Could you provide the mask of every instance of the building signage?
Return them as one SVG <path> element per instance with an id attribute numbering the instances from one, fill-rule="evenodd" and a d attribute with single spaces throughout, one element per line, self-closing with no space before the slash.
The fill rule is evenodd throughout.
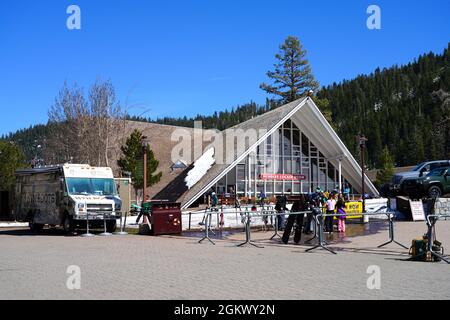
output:
<path id="1" fill-rule="evenodd" d="M 410 204 L 413 221 L 425 221 L 425 215 L 422 201 L 411 201 L 410 199 Z"/>
<path id="2" fill-rule="evenodd" d="M 287 180 L 292 181 L 290 180 L 296 181 L 300 181 L 305 180 L 308 178 L 304 175 L 294 174 L 261 174 L 260 177 L 260 179 L 265 180 Z"/>

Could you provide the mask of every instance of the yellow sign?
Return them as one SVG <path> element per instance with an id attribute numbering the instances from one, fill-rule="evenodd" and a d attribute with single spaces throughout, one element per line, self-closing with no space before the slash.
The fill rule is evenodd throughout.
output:
<path id="1" fill-rule="evenodd" d="M 348 219 L 353 219 L 362 218 L 362 202 L 346 202 L 345 205 L 345 209 L 347 214 L 357 214 L 353 216 L 347 216 Z"/>

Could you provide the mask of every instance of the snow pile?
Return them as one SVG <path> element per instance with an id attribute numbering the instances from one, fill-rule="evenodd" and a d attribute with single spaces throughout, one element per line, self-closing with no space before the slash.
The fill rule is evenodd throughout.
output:
<path id="1" fill-rule="evenodd" d="M 214 154 L 215 154 L 214 148 L 210 148 L 194 163 L 194 167 L 188 173 L 185 179 L 186 185 L 189 189 L 193 187 L 207 172 L 212 166 L 215 162 Z"/>

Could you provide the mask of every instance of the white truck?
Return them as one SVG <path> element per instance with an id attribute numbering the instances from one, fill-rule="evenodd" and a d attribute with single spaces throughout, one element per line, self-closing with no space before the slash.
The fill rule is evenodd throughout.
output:
<path id="1" fill-rule="evenodd" d="M 112 170 L 107 167 L 92 167 L 88 165 L 72 164 L 62 165 L 20 170 L 16 170 L 15 207 L 14 213 L 17 221 L 29 223 L 31 231 L 40 231 L 45 225 L 54 226 L 62 226 L 67 233 L 71 232 L 78 227 L 84 228 L 89 220 L 89 226 L 94 228 L 103 227 L 105 220 L 108 233 L 116 230 L 116 221 L 120 217 L 121 201 L 117 192 Z"/>

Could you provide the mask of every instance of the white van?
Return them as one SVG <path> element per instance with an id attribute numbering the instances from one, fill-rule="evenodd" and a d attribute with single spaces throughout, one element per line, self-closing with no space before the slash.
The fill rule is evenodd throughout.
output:
<path id="1" fill-rule="evenodd" d="M 102 227 L 105 219 L 108 232 L 116 230 L 116 221 L 120 217 L 121 201 L 117 192 L 112 170 L 107 167 L 92 167 L 88 165 L 73 164 L 62 165 L 20 170 L 16 170 L 15 207 L 15 216 L 17 221 L 24 222 L 29 222 L 30 228 L 35 231 L 41 230 L 45 225 L 56 226 L 62 226 L 66 232 L 71 232 L 77 227 L 86 227 L 86 222 L 89 218 L 89 226 L 95 227 Z"/>

